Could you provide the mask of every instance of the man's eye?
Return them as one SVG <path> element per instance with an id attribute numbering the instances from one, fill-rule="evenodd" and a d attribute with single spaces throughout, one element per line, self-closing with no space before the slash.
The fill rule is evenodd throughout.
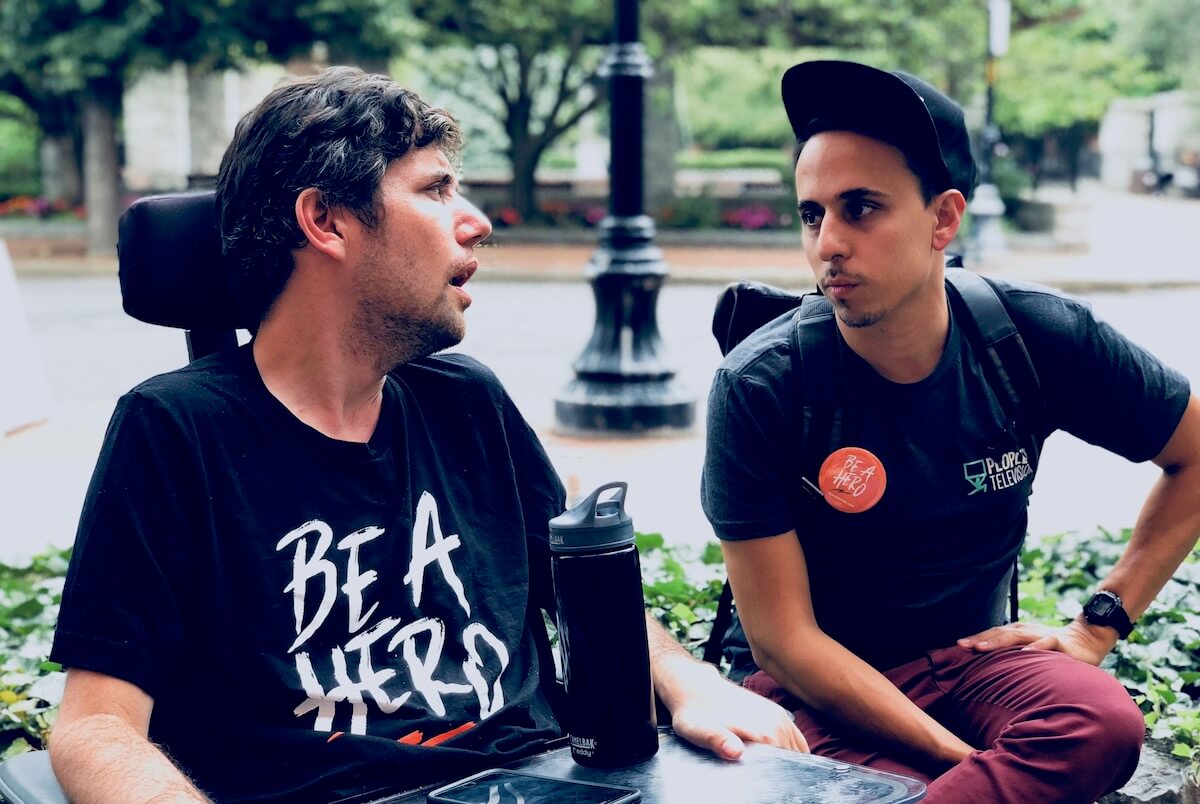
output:
<path id="1" fill-rule="evenodd" d="M 873 205 L 860 202 L 851 202 L 846 207 L 846 211 L 849 218 L 853 220 L 860 220 L 869 215 L 878 208 Z"/>
<path id="2" fill-rule="evenodd" d="M 439 182 L 439 183 L 429 188 L 429 191 L 437 195 L 439 199 L 444 200 L 452 198 L 454 194 L 453 188 L 449 183 Z"/>
<path id="3" fill-rule="evenodd" d="M 801 224 L 807 227 L 812 227 L 817 225 L 820 220 L 820 215 L 813 211 L 805 209 L 799 212 L 799 217 Z"/>

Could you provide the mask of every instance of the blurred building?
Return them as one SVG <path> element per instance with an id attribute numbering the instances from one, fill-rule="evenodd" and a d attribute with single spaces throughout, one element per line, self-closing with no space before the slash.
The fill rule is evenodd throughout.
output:
<path id="1" fill-rule="evenodd" d="M 1139 98 L 1121 98 L 1112 103 L 1101 122 L 1099 133 L 1099 146 L 1101 154 L 1101 180 L 1108 188 L 1137 191 L 1168 190 L 1188 195 L 1200 195 L 1200 93 L 1178 90 Z"/>
<path id="2" fill-rule="evenodd" d="M 130 192 L 139 193 L 179 190 L 207 184 L 217 173 L 221 157 L 231 139 L 237 121 L 271 90 L 287 73 L 282 65 L 264 65 L 245 72 L 194 70 L 177 63 L 169 70 L 146 74 L 127 88 L 124 97 L 125 186 Z"/>

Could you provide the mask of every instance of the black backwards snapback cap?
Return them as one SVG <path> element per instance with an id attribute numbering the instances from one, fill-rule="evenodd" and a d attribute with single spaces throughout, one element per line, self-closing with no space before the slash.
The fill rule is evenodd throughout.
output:
<path id="1" fill-rule="evenodd" d="M 843 61 L 809 61 L 790 67 L 782 78 L 782 99 L 797 141 L 803 141 L 817 133 L 841 127 L 869 135 L 897 147 L 907 158 L 930 168 L 937 179 L 936 193 L 953 187 L 969 199 L 976 182 L 976 169 L 962 108 L 954 101 L 921 79 L 903 72 L 888 72 L 861 64 Z"/>

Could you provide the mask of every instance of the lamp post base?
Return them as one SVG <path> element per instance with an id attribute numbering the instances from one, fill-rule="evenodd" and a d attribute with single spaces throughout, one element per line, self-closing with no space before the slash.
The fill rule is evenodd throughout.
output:
<path id="1" fill-rule="evenodd" d="M 581 435 L 642 436 L 653 433 L 682 433 L 691 429 L 695 419 L 695 398 L 673 378 L 638 382 L 612 382 L 578 377 L 567 385 L 555 400 L 556 430 L 561 433 Z"/>
<path id="2" fill-rule="evenodd" d="M 588 270 L 596 304 L 596 322 L 589 342 L 573 366 L 576 377 L 555 397 L 557 431 L 591 435 L 644 435 L 651 431 L 686 430 L 692 426 L 695 416 L 695 398 L 675 378 L 675 371 L 662 356 L 656 313 L 657 296 L 668 274 L 660 250 L 653 245 L 654 225 L 648 215 L 628 217 L 607 217 L 601 224 L 601 243 L 593 255 Z"/>

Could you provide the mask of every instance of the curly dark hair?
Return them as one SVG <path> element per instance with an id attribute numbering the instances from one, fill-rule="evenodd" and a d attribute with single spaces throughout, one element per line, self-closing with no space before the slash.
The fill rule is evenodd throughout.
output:
<path id="1" fill-rule="evenodd" d="M 456 160 L 463 142 L 458 123 L 445 111 L 432 107 L 385 76 L 367 74 L 356 68 L 333 67 L 275 89 L 239 122 L 219 169 L 216 197 L 223 252 L 230 266 L 230 286 L 250 319 L 261 322 L 285 286 L 294 267 L 292 252 L 307 242 L 296 221 L 294 204 L 299 193 L 310 187 L 320 191 L 326 204 L 349 210 L 368 227 L 377 227 L 382 212 L 377 192 L 388 165 L 412 149 L 435 145 Z"/>

